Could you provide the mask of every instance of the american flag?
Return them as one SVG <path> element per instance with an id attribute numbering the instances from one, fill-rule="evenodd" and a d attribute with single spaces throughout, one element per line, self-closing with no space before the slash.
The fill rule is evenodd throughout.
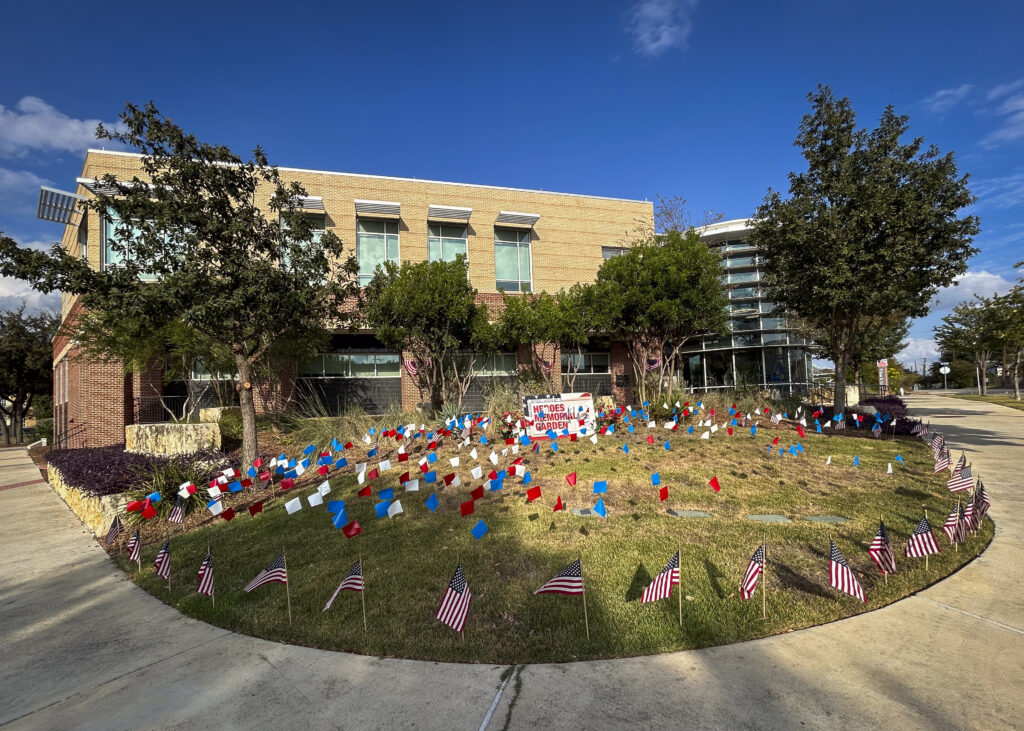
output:
<path id="1" fill-rule="evenodd" d="M 212 555 L 208 552 L 197 574 L 199 581 L 196 592 L 207 596 L 212 596 L 214 592 L 214 577 L 212 561 Z"/>
<path id="2" fill-rule="evenodd" d="M 770 418 L 771 423 L 775 425 L 781 424 L 782 416 L 780 413 L 774 413 Z"/>
<path id="3" fill-rule="evenodd" d="M 763 571 L 764 561 L 764 545 L 762 544 L 755 552 L 752 557 L 748 566 L 740 587 L 741 595 L 743 599 L 749 599 L 754 593 L 756 589 L 759 577 Z"/>
<path id="4" fill-rule="evenodd" d="M 334 600 L 342 590 L 363 591 L 363 580 L 361 559 L 353 565 L 348 573 L 329 600 L 322 611 L 326 612 L 332 605 Z"/>
<path id="5" fill-rule="evenodd" d="M 914 426 L 911 431 L 911 435 L 923 437 L 927 434 L 927 428 L 920 422 Z"/>
<path id="6" fill-rule="evenodd" d="M 979 520 L 975 508 L 975 496 L 973 493 L 967 503 L 964 513 L 964 521 L 967 529 L 969 529 L 972 533 L 978 530 L 980 521 Z"/>
<path id="7" fill-rule="evenodd" d="M 680 573 L 679 569 L 680 557 L 678 550 L 664 568 L 644 591 L 641 598 L 641 604 L 670 597 L 673 586 L 680 585 Z"/>
<path id="8" fill-rule="evenodd" d="M 846 429 L 846 423 L 845 416 L 841 417 L 835 424 L 835 429 L 837 430 Z"/>
<path id="9" fill-rule="evenodd" d="M 115 517 L 108 531 L 105 541 L 105 545 L 110 546 L 123 531 L 123 525 L 118 515 Z"/>
<path id="10" fill-rule="evenodd" d="M 953 469 L 952 474 L 954 477 L 960 474 L 960 473 L 967 465 L 966 458 L 966 454 L 962 452 L 961 457 L 956 464 Z"/>
<path id="11" fill-rule="evenodd" d="M 957 504 L 947 517 L 942 529 L 947 536 L 951 544 L 959 542 L 959 538 L 960 532 L 959 528 L 960 520 L 960 510 Z"/>
<path id="12" fill-rule="evenodd" d="M 460 562 L 453 574 L 436 615 L 442 623 L 459 632 L 463 631 L 471 600 L 471 594 Z"/>
<path id="13" fill-rule="evenodd" d="M 178 495 L 175 505 L 168 518 L 168 521 L 172 523 L 183 523 L 183 503 L 181 497 Z"/>
<path id="14" fill-rule="evenodd" d="M 905 554 L 908 557 L 923 557 L 928 555 L 940 553 L 940 550 L 934 538 L 932 531 L 932 527 L 926 517 L 923 517 L 913 532 L 906 545 Z"/>
<path id="15" fill-rule="evenodd" d="M 136 528 L 130 539 L 128 544 L 129 560 L 134 561 L 139 561 L 141 549 L 140 529 Z"/>
<path id="16" fill-rule="evenodd" d="M 550 593 L 555 593 L 571 595 L 583 593 L 584 589 L 581 567 L 581 560 L 577 559 L 563 570 L 555 577 L 536 590 L 533 594 Z"/>
<path id="17" fill-rule="evenodd" d="M 154 564 L 156 571 L 156 575 L 167 580 L 170 574 L 169 540 L 165 540 L 160 549 L 155 559 Z"/>
<path id="18" fill-rule="evenodd" d="M 884 522 L 880 521 L 879 528 L 871 544 L 868 549 L 869 554 L 880 570 L 884 574 L 892 574 L 896 572 L 894 557 L 892 550 L 891 543 Z"/>
<path id="19" fill-rule="evenodd" d="M 941 450 L 944 444 L 944 440 L 941 434 L 936 433 L 932 438 L 930 442 L 930 446 L 933 450 L 933 454 L 937 457 Z"/>
<path id="20" fill-rule="evenodd" d="M 934 473 L 939 473 L 945 471 L 949 468 L 950 458 L 948 449 L 943 448 L 940 454 L 936 459 L 935 464 Z"/>
<path id="21" fill-rule="evenodd" d="M 287 583 L 287 574 L 284 554 L 282 553 L 276 558 L 247 585 L 244 589 L 245 592 L 250 592 L 263 585 L 272 582 Z"/>
<path id="22" fill-rule="evenodd" d="M 881 434 L 882 429 L 881 428 L 881 423 L 876 421 L 872 428 L 872 433 L 875 438 L 879 438 Z"/>
<path id="23" fill-rule="evenodd" d="M 987 496 L 987 492 L 980 478 L 978 478 L 974 495 L 975 501 L 975 508 L 979 525 L 988 511 L 990 506 L 990 502 Z"/>
<path id="24" fill-rule="evenodd" d="M 963 505 L 958 505 L 959 515 L 959 519 L 957 529 L 957 536 L 958 542 L 963 542 L 966 538 L 967 524 L 965 518 L 965 513 Z"/>
<path id="25" fill-rule="evenodd" d="M 954 471 L 953 475 L 947 482 L 948 489 L 952 492 L 957 492 L 969 490 L 973 487 L 974 481 L 970 466 L 966 465 Z"/>
<path id="26" fill-rule="evenodd" d="M 841 554 L 834 542 L 830 541 L 830 585 L 835 588 L 866 603 L 864 592 L 845 559 Z"/>

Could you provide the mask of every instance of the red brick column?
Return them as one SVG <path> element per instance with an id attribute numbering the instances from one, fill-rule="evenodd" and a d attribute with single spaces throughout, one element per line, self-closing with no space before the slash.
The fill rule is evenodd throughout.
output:
<path id="1" fill-rule="evenodd" d="M 403 351 L 400 355 L 401 361 L 400 367 L 401 395 L 401 407 L 403 411 L 408 412 L 414 411 L 419 404 L 429 400 L 429 395 L 421 394 L 417 384 L 417 379 L 409 374 L 405 366 L 406 360 L 414 360 L 413 356 L 409 353 Z"/>
<path id="2" fill-rule="evenodd" d="M 611 342 L 610 347 L 610 366 L 613 397 L 617 404 L 624 404 L 632 400 L 633 392 L 632 382 L 634 377 L 632 363 L 625 345 L 620 342 Z M 631 385 L 621 386 L 617 385 L 621 377 L 625 377 L 625 381 Z"/>
<path id="3" fill-rule="evenodd" d="M 253 399 L 256 413 L 278 413 L 295 406 L 297 367 L 291 366 L 276 378 L 258 377 L 253 385 Z"/>
<path id="4" fill-rule="evenodd" d="M 152 361 L 143 369 L 133 372 L 131 378 L 133 399 L 127 405 L 132 411 L 133 417 L 130 423 L 155 423 L 162 422 L 166 416 L 160 398 L 163 394 L 163 368 L 158 362 Z"/>

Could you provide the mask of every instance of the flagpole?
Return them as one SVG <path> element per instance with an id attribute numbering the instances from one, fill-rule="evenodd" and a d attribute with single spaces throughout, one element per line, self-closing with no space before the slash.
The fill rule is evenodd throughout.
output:
<path id="1" fill-rule="evenodd" d="M 290 590 L 289 583 L 287 579 L 287 566 L 286 555 L 284 549 L 282 549 L 282 555 L 285 572 L 286 582 L 285 580 L 289 623 L 290 626 L 292 623 L 291 607 L 290 602 Z"/>
<path id="2" fill-rule="evenodd" d="M 681 583 L 677 585 L 678 595 L 679 616 L 679 620 L 680 628 L 682 625 L 682 596 Z M 681 551 L 677 546 L 678 555 L 680 556 L 680 560 L 676 562 L 681 564 Z M 680 571 L 681 566 L 677 566 L 677 571 Z M 670 579 L 671 582 L 671 576 Z"/>
<path id="3" fill-rule="evenodd" d="M 926 564 L 926 572 L 928 571 L 929 559 L 929 554 L 925 554 Z M 925 520 L 927 521 L 928 517 L 928 513 L 926 508 L 924 511 Z"/>
<path id="4" fill-rule="evenodd" d="M 211 606 L 215 608 L 215 587 L 211 584 Z M 211 565 L 208 570 L 212 569 L 212 556 L 210 546 L 208 543 L 208 553 L 211 557 Z"/>
<path id="5" fill-rule="evenodd" d="M 767 534 L 764 530 L 763 537 L 763 548 L 762 589 L 762 619 L 767 620 L 766 611 L 767 572 L 768 555 L 767 546 Z"/>
<path id="6" fill-rule="evenodd" d="M 362 575 L 363 583 L 363 588 L 359 595 L 361 595 L 363 619 L 364 623 L 364 632 L 367 632 L 367 622 L 365 604 L 365 586 L 366 582 L 365 577 L 365 567 L 363 564 L 360 551 L 359 559 L 360 563 L 360 571 Z"/>
<path id="7" fill-rule="evenodd" d="M 954 536 L 957 537 L 959 536 L 960 519 L 960 499 L 958 496 L 957 511 L 957 516 L 956 523 L 954 529 Z M 954 544 L 955 548 L 955 552 L 959 552 L 959 541 Z"/>
<path id="8" fill-rule="evenodd" d="M 586 635 L 587 640 L 589 641 L 589 624 L 587 614 L 587 609 L 585 593 L 585 584 L 583 580 L 582 569 L 582 556 L 580 556 L 581 578 L 582 596 Z"/>

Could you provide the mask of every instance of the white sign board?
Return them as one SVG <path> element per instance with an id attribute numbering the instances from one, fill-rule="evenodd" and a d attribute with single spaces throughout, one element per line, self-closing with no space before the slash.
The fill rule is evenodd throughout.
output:
<path id="1" fill-rule="evenodd" d="M 939 370 L 940 374 L 946 375 L 950 373 L 950 368 L 947 366 L 941 366 Z"/>
<path id="2" fill-rule="evenodd" d="M 527 426 L 527 435 L 532 438 L 544 437 L 550 429 L 561 435 L 562 431 L 567 429 L 570 434 L 579 433 L 581 426 L 578 421 L 584 420 L 583 426 L 587 428 L 588 433 L 594 433 L 595 415 L 592 393 L 564 393 L 523 397 L 524 419 L 534 422 Z"/>

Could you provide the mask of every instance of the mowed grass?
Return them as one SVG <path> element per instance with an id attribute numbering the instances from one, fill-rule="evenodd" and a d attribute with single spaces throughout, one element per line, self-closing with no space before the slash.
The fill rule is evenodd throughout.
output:
<path id="1" fill-rule="evenodd" d="M 459 506 L 478 483 L 471 481 L 469 449 L 455 450 L 449 441 L 438 449 L 438 476 L 449 471 L 448 457 L 460 454 L 462 487 L 438 489 L 441 508 L 433 514 L 423 504 L 433 490 L 406 493 L 397 480 L 406 467 L 415 474 L 425 440 L 414 440 L 413 457 L 372 483 L 374 490 L 393 487 L 406 512 L 392 520 L 374 518 L 374 499 L 355 497 L 358 487 L 350 469 L 331 479 L 331 499 L 345 499 L 349 518 L 360 521 L 365 531 L 350 541 L 333 527 L 325 507 L 310 508 L 304 501 L 319 479 L 283 495 L 303 495 L 303 510 L 287 516 L 280 491 L 256 518 L 244 512 L 229 523 L 216 518 L 195 529 L 171 536 L 172 586 L 155 577 L 152 562 L 162 539 L 154 534 L 143 548 L 141 573 L 122 556 L 118 561 L 142 587 L 192 617 L 247 634 L 290 643 L 373 655 L 490 663 L 520 663 L 640 655 L 730 643 L 823 623 L 883 606 L 939 580 L 976 556 L 992 538 L 991 520 L 955 552 L 939 529 L 956 501 L 932 470 L 931 451 L 918 440 L 808 434 L 800 458 L 765 450 L 775 435 L 785 447 L 797 439 L 792 429 L 761 429 L 754 439 L 744 430 L 729 438 L 723 429 L 709 441 L 656 428 L 654 446 L 644 442 L 647 430 L 601 438 L 596 446 L 584 439 L 519 452 L 543 496 L 528 505 L 520 477 L 509 477 L 502 491 L 487 492 L 471 516 L 460 517 Z M 473 598 L 463 638 L 433 618 L 454 569 L 461 559 Z M 580 555 L 583 560 L 590 639 L 586 639 L 581 598 L 531 593 Z M 681 551 L 682 626 L 677 598 L 641 605 L 640 594 L 677 549 Z M 751 555 L 764 536 L 768 542 L 767 620 L 762 620 L 761 594 L 743 602 L 737 590 Z M 867 605 L 828 587 L 828 537 L 832 536 L 866 590 Z M 928 560 L 903 558 L 904 543 L 926 508 L 943 553 Z M 293 622 L 288 623 L 285 586 L 271 583 L 247 595 L 241 589 L 283 549 L 287 555 Z M 898 573 L 885 581 L 865 551 L 884 517 L 896 552 Z M 329 612 L 320 611 L 353 563 L 364 559 L 368 629 L 364 633 L 359 593 L 342 592 Z M 559 494 L 567 508 L 594 506 L 593 481 L 608 480 L 607 519 L 551 511 Z M 209 544 L 215 564 L 216 603 L 195 593 L 196 573 Z M 787 524 L 761 524 L 744 515 L 780 513 L 795 520 Z M 837 515 L 852 519 L 838 526 L 803 521 L 809 515 Z M 667 509 L 710 511 L 712 518 L 680 519 L 666 514 Z M 657 471 L 670 496 L 662 503 L 650 476 Z M 491 530 L 478 542 L 469 531 L 482 518 Z M 476 445 L 486 478 L 491 447 Z M 723 488 L 717 495 L 706 483 L 716 474 Z M 571 488 L 564 477 L 575 470 L 579 481 Z M 893 462 L 896 475 L 885 475 L 887 462 Z M 390 441 L 380 456 L 394 456 Z M 503 468 L 514 458 L 511 453 L 498 464 Z"/>
<path id="2" fill-rule="evenodd" d="M 991 403 L 1019 410 L 1024 410 L 1024 400 L 1015 400 L 1012 395 L 1005 395 L 1001 394 L 993 395 L 961 394 L 951 394 L 952 397 L 961 399 Z M 937 395 L 945 395 L 940 393 Z"/>

